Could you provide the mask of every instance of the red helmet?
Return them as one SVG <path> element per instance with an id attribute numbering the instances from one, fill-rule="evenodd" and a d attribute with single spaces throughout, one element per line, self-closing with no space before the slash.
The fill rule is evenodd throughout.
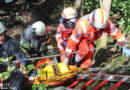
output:
<path id="1" fill-rule="evenodd" d="M 105 28 L 107 26 L 108 22 L 107 16 L 104 10 L 100 8 L 97 9 L 93 11 L 92 12 L 90 15 L 90 21 L 92 25 L 99 29 L 101 28 Z"/>

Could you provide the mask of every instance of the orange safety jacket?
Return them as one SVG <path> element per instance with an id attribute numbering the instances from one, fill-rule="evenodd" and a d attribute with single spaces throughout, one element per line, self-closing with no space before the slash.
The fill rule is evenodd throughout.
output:
<path id="1" fill-rule="evenodd" d="M 111 37 L 117 40 L 119 44 L 121 44 L 125 43 L 125 37 L 120 31 L 120 30 L 115 27 L 115 25 L 110 22 L 110 21 L 109 19 L 108 24 L 106 28 L 102 29 L 101 28 L 98 32 L 96 29 L 95 27 L 94 29 L 94 25 L 93 27 L 89 20 L 91 19 L 89 19 L 89 15 L 90 14 L 86 15 L 80 18 L 79 22 L 78 22 L 74 31 L 73 31 L 71 36 L 67 44 L 66 51 L 66 53 L 70 53 L 69 54 L 74 50 L 75 50 L 76 47 L 78 43 L 81 43 L 79 42 L 83 39 L 86 39 L 87 43 L 94 43 L 94 41 L 101 37 L 103 33 L 104 32 L 108 33 Z"/>
<path id="2" fill-rule="evenodd" d="M 56 36 L 55 37 L 57 42 L 57 46 L 59 49 L 60 50 L 64 50 L 63 45 L 62 47 L 63 42 L 67 42 L 71 35 L 73 30 L 74 29 L 70 27 L 66 27 L 65 23 L 60 23 L 57 29 Z"/>

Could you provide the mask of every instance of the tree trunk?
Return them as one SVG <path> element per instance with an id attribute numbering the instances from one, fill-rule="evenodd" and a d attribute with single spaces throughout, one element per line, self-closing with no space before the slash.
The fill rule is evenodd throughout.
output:
<path id="1" fill-rule="evenodd" d="M 75 0 L 74 6 L 76 10 L 77 10 L 79 15 L 80 15 L 80 17 L 84 15 L 84 7 L 83 9 L 84 5 L 84 0 Z"/>
<path id="2" fill-rule="evenodd" d="M 109 16 L 111 5 L 111 0 L 100 0 L 100 7 L 104 9 L 106 13 L 108 18 L 109 18 Z"/>
<path id="3" fill-rule="evenodd" d="M 81 5 L 81 1 L 83 0 L 75 0 L 75 1 L 74 5 L 75 9 L 79 9 Z"/>
<path id="4" fill-rule="evenodd" d="M 81 18 L 84 14 L 84 0 L 81 0 L 81 5 L 80 16 Z"/>

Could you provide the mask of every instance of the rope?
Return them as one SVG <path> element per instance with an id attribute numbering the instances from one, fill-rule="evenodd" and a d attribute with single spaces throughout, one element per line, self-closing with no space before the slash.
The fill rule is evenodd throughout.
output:
<path id="1" fill-rule="evenodd" d="M 16 63 L 20 61 L 20 62 L 27 61 L 31 61 L 39 59 L 48 58 L 56 57 L 67 54 L 68 53 L 63 53 L 65 54 L 58 54 L 47 56 L 34 58 L 25 59 L 23 60 L 11 61 L 12 62 Z M 104 48 L 108 48 L 116 46 L 119 46 L 119 44 L 115 44 L 117 45 L 112 45 L 104 47 L 98 48 L 90 49 L 79 51 L 71 52 L 72 54 L 75 53 L 87 51 L 92 50 L 98 50 Z M 2 63 L 0 63 L 0 64 L 4 64 Z M 129 44 L 130 44 L 130 43 L 126 43 Z"/>
<path id="2" fill-rule="evenodd" d="M 47 56 L 41 57 L 33 58 L 22 60 L 20 61 L 30 61 L 31 59 L 31 61 L 36 59 L 40 59 L 47 58 L 55 57 L 67 54 L 68 53 L 63 53 L 65 54 L 58 54 Z M 95 50 L 102 49 L 100 48 L 93 48 L 95 49 L 91 49 L 79 51 L 71 52 L 72 53 L 85 52 L 83 51 Z M 113 47 L 115 45 L 110 45 L 112 46 L 107 46 L 107 49 L 109 47 Z M 11 61 L 14 62 L 20 62 L 18 61 Z"/>
<path id="3" fill-rule="evenodd" d="M 68 53 L 63 53 L 65 54 L 58 54 L 47 56 L 42 57 L 32 58 L 21 60 L 20 59 L 21 62 L 26 61 L 32 61 L 37 59 L 50 58 L 59 56 L 67 54 Z M 75 53 L 87 51 L 94 50 L 98 50 L 104 48 L 108 48 L 116 46 L 119 46 L 119 44 L 115 44 L 117 45 L 112 45 L 104 47 L 98 48 L 90 49 L 79 51 L 71 52 L 72 54 Z M 15 61 L 11 61 L 11 62 L 15 62 L 15 63 L 20 61 L 17 61 L 19 60 Z"/>

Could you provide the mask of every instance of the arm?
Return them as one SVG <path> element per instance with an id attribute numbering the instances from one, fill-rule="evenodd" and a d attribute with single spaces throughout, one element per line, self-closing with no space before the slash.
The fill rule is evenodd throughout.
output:
<path id="1" fill-rule="evenodd" d="M 81 25 L 79 24 L 72 33 L 70 38 L 67 44 L 66 51 L 67 55 L 66 53 L 66 57 L 64 61 L 67 65 L 68 64 L 70 56 L 72 53 L 72 51 L 74 51 L 77 45 L 80 41 L 83 36 L 83 31 L 81 30 L 83 30 Z"/>
<path id="2" fill-rule="evenodd" d="M 105 30 L 111 37 L 118 41 L 118 43 L 122 46 L 123 52 L 123 54 L 126 54 L 126 56 L 130 56 L 130 51 L 127 47 L 127 45 L 125 37 L 117 27 L 116 29 L 116 26 L 109 21 L 108 24 L 108 25 Z"/>
<path id="3" fill-rule="evenodd" d="M 31 43 L 30 45 L 32 34 L 32 28 L 33 27 L 29 26 L 28 27 L 22 34 L 20 40 L 20 46 L 26 50 L 27 52 L 31 47 Z"/>
<path id="4" fill-rule="evenodd" d="M 105 30 L 105 32 L 106 32 L 113 38 L 118 41 L 119 44 L 121 44 L 125 43 L 126 39 L 125 41 L 125 37 L 117 27 L 116 29 L 116 26 L 112 23 L 109 21 L 108 20 L 108 24 Z"/>
<path id="5" fill-rule="evenodd" d="M 25 69 L 26 67 L 29 74 L 31 70 L 35 69 L 34 65 L 30 63 L 32 62 L 30 61 L 22 61 L 20 60 L 25 60 L 29 58 L 29 57 L 23 48 L 21 47 L 20 46 L 14 39 L 10 40 L 10 44 L 11 42 L 10 47 L 12 47 L 11 50 L 13 54 L 18 60 L 21 64 L 23 66 L 24 66 Z"/>
<path id="6" fill-rule="evenodd" d="M 63 45 L 64 41 L 62 35 L 63 35 L 63 31 L 65 31 L 65 27 L 63 23 L 62 23 L 58 26 L 57 31 L 55 36 L 57 43 L 57 45 L 60 50 L 64 50 Z"/>

